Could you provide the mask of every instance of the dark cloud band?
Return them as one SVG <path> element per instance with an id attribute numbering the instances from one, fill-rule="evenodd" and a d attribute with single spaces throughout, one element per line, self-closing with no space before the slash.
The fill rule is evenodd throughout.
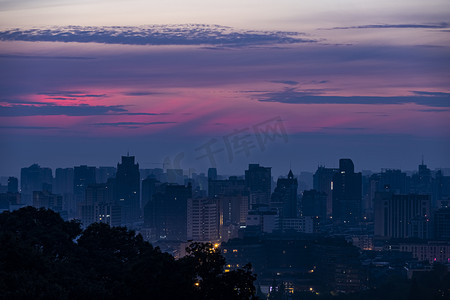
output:
<path id="1" fill-rule="evenodd" d="M 290 88 L 279 92 L 272 92 L 260 94 L 255 96 L 258 101 L 265 102 L 273 102 L 293 104 L 355 104 L 378 105 L 386 105 L 412 103 L 425 106 L 434 107 L 450 107 L 450 97 L 449 93 L 437 92 L 428 92 L 414 91 L 414 95 L 410 96 L 337 96 L 319 95 L 306 91 L 300 91 Z"/>
<path id="2" fill-rule="evenodd" d="M 185 25 L 154 25 L 133 27 L 127 26 L 114 26 L 110 27 L 88 26 L 69 26 L 23 29 L 17 28 L 8 30 L 0 31 L 0 40 L 13 41 L 40 41 L 94 43 L 141 45 L 202 45 L 236 47 L 254 45 L 292 44 L 299 43 L 308 43 L 315 42 L 315 40 L 303 38 L 301 33 L 297 32 L 275 31 L 251 31 L 237 30 L 230 27 L 215 25 L 191 24 Z"/>

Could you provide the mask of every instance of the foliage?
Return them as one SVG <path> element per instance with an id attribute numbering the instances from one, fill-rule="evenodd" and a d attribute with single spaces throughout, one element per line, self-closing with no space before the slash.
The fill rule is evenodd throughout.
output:
<path id="1" fill-rule="evenodd" d="M 123 227 L 111 227 L 105 224 L 94 223 L 83 231 L 78 221 L 64 222 L 57 213 L 50 210 L 27 207 L 19 210 L 0 214 L 0 298 L 9 299 L 126 299 L 252 299 L 255 291 L 253 284 L 255 279 L 250 266 L 226 273 L 224 271 L 225 260 L 218 249 L 209 244 L 193 243 L 188 250 L 189 255 L 177 261 L 170 255 L 144 241 L 142 237 Z"/>
<path id="2" fill-rule="evenodd" d="M 194 295 L 195 299 L 254 299 L 256 290 L 253 284 L 256 278 L 252 273 L 250 263 L 241 268 L 224 272 L 225 260 L 221 253 L 219 248 L 214 247 L 211 243 L 192 243 L 187 249 L 187 256 L 180 260 L 181 263 L 193 268 L 194 272 L 192 275 L 196 289 Z"/>

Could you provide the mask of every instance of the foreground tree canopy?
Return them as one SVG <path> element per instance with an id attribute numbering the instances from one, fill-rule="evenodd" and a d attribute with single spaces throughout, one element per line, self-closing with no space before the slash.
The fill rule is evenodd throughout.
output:
<path id="1" fill-rule="evenodd" d="M 111 227 L 105 224 L 94 223 L 83 231 L 78 221 L 65 221 L 56 213 L 50 210 L 26 207 L 19 210 L 0 214 L 0 298 L 12 299 L 130 299 L 253 299 L 255 293 L 254 276 L 249 265 L 234 271 L 224 272 L 225 260 L 221 253 L 210 244 L 193 243 L 187 250 L 188 255 L 178 260 L 145 242 L 142 237 L 123 227 Z"/>

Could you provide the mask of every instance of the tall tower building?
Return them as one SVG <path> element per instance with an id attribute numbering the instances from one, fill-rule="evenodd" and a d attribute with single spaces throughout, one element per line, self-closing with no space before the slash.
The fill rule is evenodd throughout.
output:
<path id="1" fill-rule="evenodd" d="M 332 189 L 333 207 L 333 220 L 341 223 L 345 223 L 358 221 L 361 217 L 362 186 L 362 173 L 354 173 L 354 165 L 351 159 L 340 159 L 339 164 L 339 172 L 333 175 L 333 185 Z"/>
<path id="2" fill-rule="evenodd" d="M 63 210 L 67 211 L 69 218 L 76 217 L 74 209 L 70 210 L 71 207 L 75 208 L 76 206 L 74 203 L 74 191 L 73 193 L 74 185 L 74 168 L 57 168 L 55 171 L 54 187 L 53 188 L 54 193 L 62 195 L 63 199 Z"/>
<path id="3" fill-rule="evenodd" d="M 34 164 L 29 167 L 21 169 L 21 200 L 23 204 L 29 205 L 33 205 L 33 191 L 43 191 L 43 186 L 51 185 L 53 181 L 52 172 L 51 168 L 41 168 L 38 164 Z"/>
<path id="4" fill-rule="evenodd" d="M 113 194 L 111 190 L 112 186 L 108 183 L 103 183 L 99 184 L 87 185 L 85 201 L 80 207 L 81 213 L 81 223 L 86 227 L 95 222 L 105 223 L 111 226 L 121 226 L 121 210 L 120 206 L 114 203 L 112 196 Z"/>
<path id="5" fill-rule="evenodd" d="M 217 169 L 215 168 L 209 168 L 208 171 L 208 180 L 217 180 Z"/>
<path id="6" fill-rule="evenodd" d="M 116 175 L 116 168 L 114 167 L 98 167 L 96 170 L 96 182 L 99 183 L 105 183 L 109 180 L 107 179 L 114 178 Z"/>
<path id="7" fill-rule="evenodd" d="M 143 180 L 142 181 L 142 207 L 145 211 L 145 208 L 147 204 L 151 200 L 153 196 L 156 192 L 157 191 L 157 187 L 162 184 L 154 177 L 152 175 L 150 178 L 150 176 Z"/>
<path id="8" fill-rule="evenodd" d="M 272 195 L 271 200 L 270 206 L 278 209 L 280 219 L 281 218 L 297 218 L 298 214 L 297 199 L 298 181 L 294 176 L 291 169 L 288 174 L 287 178 L 279 178 L 277 181 L 277 185 Z"/>
<path id="9" fill-rule="evenodd" d="M 18 179 L 15 177 L 9 177 L 8 179 L 7 192 L 10 193 L 18 193 Z"/>
<path id="10" fill-rule="evenodd" d="M 304 191 L 302 197 L 302 215 L 307 216 L 318 217 L 320 221 L 325 219 L 327 215 L 327 194 L 323 192 L 319 192 L 315 190 L 310 190 L 308 191 Z"/>
<path id="11" fill-rule="evenodd" d="M 69 209 L 69 217 L 74 216 L 75 212 L 77 217 L 81 217 L 79 209 L 81 204 L 85 203 L 86 190 L 87 186 L 91 184 L 96 184 L 96 167 L 91 167 L 84 165 L 74 167 L 73 182 L 73 191 L 74 195 L 73 200 Z"/>
<path id="12" fill-rule="evenodd" d="M 190 240 L 206 242 L 213 242 L 219 239 L 219 199 L 198 198 L 192 199 L 193 198 L 187 200 L 187 239 Z"/>
<path id="13" fill-rule="evenodd" d="M 62 196 L 60 195 L 52 194 L 51 192 L 44 190 L 46 191 L 34 191 L 33 194 L 33 206 L 36 208 L 43 208 L 52 209 L 53 211 L 61 213 L 62 209 Z"/>
<path id="14" fill-rule="evenodd" d="M 326 212 L 327 216 L 332 216 L 332 183 L 334 174 L 339 172 L 339 169 L 331 168 L 326 168 L 320 165 L 313 176 L 313 187 L 316 191 L 327 194 L 326 208 Z"/>
<path id="15" fill-rule="evenodd" d="M 438 240 L 443 240 L 450 241 L 450 208 L 441 208 L 434 213 L 434 222 L 433 220 L 434 226 L 434 238 Z"/>
<path id="16" fill-rule="evenodd" d="M 156 187 L 156 191 L 146 205 L 145 212 L 145 226 L 151 229 L 156 240 L 163 239 L 185 241 L 187 238 L 187 205 L 188 201 L 192 196 L 192 187 L 189 183 L 188 186 L 165 183 Z"/>
<path id="17" fill-rule="evenodd" d="M 208 196 L 214 198 L 214 197 L 223 196 L 244 195 L 248 195 L 248 188 L 246 184 L 245 180 L 239 179 L 235 176 L 230 176 L 228 180 L 208 180 Z"/>
<path id="18" fill-rule="evenodd" d="M 404 194 L 408 193 L 407 174 L 398 170 L 390 169 L 386 169 L 379 175 L 380 179 L 378 183 L 378 191 L 383 191 L 388 186 L 390 190 L 398 194 Z"/>
<path id="19" fill-rule="evenodd" d="M 135 161 L 135 156 L 122 156 L 122 162 L 117 164 L 116 183 L 116 189 L 117 201 L 122 209 L 122 222 L 125 224 L 138 221 L 141 215 L 140 194 L 140 180 L 139 165 Z"/>
<path id="20" fill-rule="evenodd" d="M 375 236 L 386 238 L 421 238 L 425 239 L 429 237 L 431 197 L 428 195 L 411 194 L 407 195 L 398 195 L 388 192 L 377 192 L 375 198 Z"/>
<path id="21" fill-rule="evenodd" d="M 228 180 L 218 180 L 208 179 L 208 193 L 209 197 L 218 200 L 220 219 L 220 235 L 222 241 L 226 241 L 231 238 L 237 238 L 239 229 L 241 226 L 245 225 L 248 211 L 249 197 L 249 190 L 244 179 L 239 179 L 235 176 L 230 176 Z"/>
<path id="22" fill-rule="evenodd" d="M 262 205 L 269 205 L 270 201 L 271 191 L 271 167 L 263 167 L 258 164 L 249 164 L 249 168 L 245 172 L 245 181 L 246 185 L 249 189 L 250 195 L 250 199 L 249 203 L 250 205 L 250 209 L 255 209 Z"/>

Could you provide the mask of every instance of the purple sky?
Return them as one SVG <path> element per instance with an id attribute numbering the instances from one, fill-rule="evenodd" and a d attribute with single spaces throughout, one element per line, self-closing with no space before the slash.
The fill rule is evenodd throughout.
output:
<path id="1" fill-rule="evenodd" d="M 308 9 L 323 17 L 322 22 L 304 20 L 295 26 L 279 13 L 280 22 L 247 24 L 231 21 L 233 27 L 214 25 L 175 25 L 168 17 L 164 25 L 139 26 L 120 18 L 120 27 L 99 26 L 97 21 L 85 28 L 86 22 L 80 19 L 79 26 L 69 26 L 55 17 L 44 26 L 38 8 L 31 9 L 25 0 L 19 8 L 13 2 L 2 1 L 0 14 L 11 19 L 0 23 L 0 134 L 2 139 L 0 176 L 18 175 L 21 168 L 35 163 L 54 168 L 85 164 L 100 166 L 115 165 L 127 151 L 135 155 L 142 168 L 161 167 L 162 163 L 203 172 L 214 163 L 221 173 L 242 173 L 248 163 L 258 163 L 273 167 L 274 175 L 284 174 L 291 164 L 295 172 L 314 171 L 318 164 L 337 166 L 339 158 L 348 157 L 354 160 L 356 169 L 400 168 L 406 170 L 415 169 L 423 155 L 430 168 L 450 167 L 450 60 L 448 19 L 430 10 L 428 20 L 423 16 L 414 20 L 414 9 L 408 16 L 399 14 L 376 19 L 346 21 L 336 16 L 326 21 L 320 7 L 312 6 Z M 35 15 L 37 26 L 19 19 L 15 25 L 12 16 L 25 8 L 28 14 Z M 284 15 L 293 2 L 285 1 Z M 51 9 L 68 10 L 66 6 L 55 6 Z M 210 21 L 199 12 L 199 21 Z M 214 155 L 206 156 L 207 144 Z"/>

